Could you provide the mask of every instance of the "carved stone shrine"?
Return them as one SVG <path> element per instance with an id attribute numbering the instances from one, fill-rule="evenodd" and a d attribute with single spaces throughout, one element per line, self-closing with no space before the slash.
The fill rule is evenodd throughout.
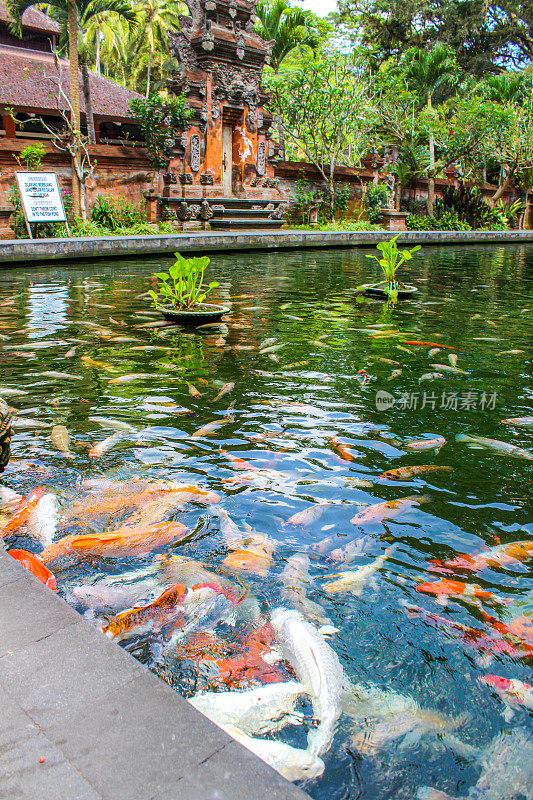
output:
<path id="1" fill-rule="evenodd" d="M 283 198 L 278 189 L 273 164 L 277 149 L 269 134 L 273 122 L 272 116 L 265 108 L 268 96 L 261 82 L 264 65 L 269 63 L 273 42 L 266 42 L 253 31 L 256 0 L 186 0 L 190 16 L 180 18 L 181 30 L 171 35 L 170 45 L 179 67 L 169 83 L 169 91 L 184 94 L 194 112 L 165 180 L 162 202 L 170 209 L 175 209 L 177 218 L 184 222 L 190 219 L 209 220 L 212 227 L 266 227 L 280 227 Z M 243 224 L 227 224 L 230 218 Z"/>

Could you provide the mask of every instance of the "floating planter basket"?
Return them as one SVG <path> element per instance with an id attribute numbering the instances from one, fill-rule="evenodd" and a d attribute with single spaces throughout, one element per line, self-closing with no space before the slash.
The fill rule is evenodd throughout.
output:
<path id="1" fill-rule="evenodd" d="M 230 311 L 229 307 L 202 303 L 190 309 L 180 309 L 170 306 L 159 306 L 159 309 L 165 318 L 178 324 L 185 325 L 196 326 L 213 322 L 217 322 L 221 320 L 222 316 Z"/>
<path id="2" fill-rule="evenodd" d="M 387 285 L 382 283 L 380 284 L 363 284 L 364 293 L 368 295 L 385 299 L 389 299 L 389 294 L 386 288 L 382 288 Z M 398 299 L 407 299 L 418 292 L 418 288 L 416 286 L 405 284 L 397 286 L 397 295 Z"/>

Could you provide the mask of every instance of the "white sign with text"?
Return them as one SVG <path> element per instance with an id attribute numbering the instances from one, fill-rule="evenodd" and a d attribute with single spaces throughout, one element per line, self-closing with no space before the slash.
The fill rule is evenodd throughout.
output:
<path id="1" fill-rule="evenodd" d="M 28 223 L 43 222 L 66 222 L 66 216 L 59 187 L 56 173 L 20 172 L 16 172 L 17 182 L 25 216 Z"/>

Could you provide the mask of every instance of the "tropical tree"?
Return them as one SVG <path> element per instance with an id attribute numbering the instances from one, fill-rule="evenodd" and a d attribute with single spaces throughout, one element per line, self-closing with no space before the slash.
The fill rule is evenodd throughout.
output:
<path id="1" fill-rule="evenodd" d="M 430 51 L 419 49 L 412 49 L 407 52 L 405 61 L 406 69 L 406 77 L 409 85 L 419 96 L 421 103 L 425 105 L 426 116 L 430 119 L 435 115 L 432 102 L 436 92 L 444 89 L 455 83 L 458 73 L 458 67 L 450 47 L 443 45 L 437 45 Z M 428 213 L 431 217 L 434 211 L 435 191 L 435 139 L 431 124 L 428 128 L 429 150 L 429 161 L 428 176 L 429 180 L 428 201 Z"/>
<path id="2" fill-rule="evenodd" d="M 375 129 L 380 117 L 370 83 L 363 78 L 357 55 L 346 55 L 333 50 L 324 50 L 312 57 L 303 58 L 295 69 L 272 76 L 269 82 L 273 105 L 279 110 L 286 135 L 296 154 L 302 156 L 315 166 L 326 185 L 330 202 L 330 214 L 333 215 L 335 192 L 335 169 L 350 145 L 353 163 L 357 165 L 375 142 Z"/>
<path id="3" fill-rule="evenodd" d="M 297 47 L 308 47 L 314 50 L 318 47 L 319 41 L 317 34 L 313 29 L 313 16 L 310 12 L 290 6 L 286 0 L 259 0 L 256 9 L 257 22 L 255 29 L 259 36 L 267 41 L 274 41 L 270 64 L 274 71 L 278 72 L 284 58 Z"/>
<path id="4" fill-rule="evenodd" d="M 148 54 L 146 85 L 146 98 L 150 96 L 153 59 L 155 51 L 167 55 L 169 54 L 168 35 L 171 28 L 180 28 L 180 16 L 187 12 L 186 4 L 172 0 L 144 0 L 139 9 L 139 34 L 135 43 L 133 52 L 138 59 L 142 50 L 147 48 Z"/>

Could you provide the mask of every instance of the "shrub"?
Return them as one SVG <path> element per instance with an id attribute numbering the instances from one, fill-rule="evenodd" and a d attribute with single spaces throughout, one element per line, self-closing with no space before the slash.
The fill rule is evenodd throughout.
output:
<path id="1" fill-rule="evenodd" d="M 410 230 L 422 230 L 427 231 L 450 230 L 467 231 L 471 230 L 470 226 L 466 222 L 460 221 L 456 212 L 449 211 L 444 213 L 440 218 L 431 217 L 427 216 L 412 214 L 406 219 L 406 227 Z"/>
<path id="2" fill-rule="evenodd" d="M 28 171 L 38 171 L 41 167 L 42 160 L 46 153 L 44 146 L 41 142 L 34 143 L 36 144 L 29 145 L 20 152 L 19 156 L 14 155 L 14 157 L 20 167 L 24 167 Z"/>
<path id="3" fill-rule="evenodd" d="M 146 225 L 147 221 L 146 212 L 143 204 L 135 205 L 120 197 L 115 198 L 104 196 L 98 196 L 94 205 L 91 211 L 91 220 L 107 230 L 113 231 L 119 228 L 130 228 L 139 225 Z"/>
<path id="4" fill-rule="evenodd" d="M 441 217 L 447 212 L 452 211 L 456 213 L 461 221 L 467 223 L 472 230 L 484 229 L 488 225 L 502 222 L 500 215 L 496 209 L 492 209 L 483 199 L 480 190 L 474 187 L 468 187 L 463 184 L 457 188 L 449 186 L 445 188 L 442 198 L 438 198 L 435 205 L 437 218 Z"/>
<path id="5" fill-rule="evenodd" d="M 367 190 L 365 194 L 363 204 L 366 211 L 367 211 L 370 222 L 379 222 L 382 218 L 382 204 L 388 200 L 388 187 L 384 184 L 379 184 L 376 186 L 368 186 Z"/>

